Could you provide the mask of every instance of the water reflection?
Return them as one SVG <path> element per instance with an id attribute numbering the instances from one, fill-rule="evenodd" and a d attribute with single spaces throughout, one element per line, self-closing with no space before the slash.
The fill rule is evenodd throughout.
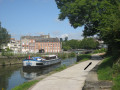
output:
<path id="1" fill-rule="evenodd" d="M 34 68 L 23 68 L 22 75 L 23 73 L 24 78 L 27 78 L 25 79 L 30 80 L 39 76 L 42 75 L 46 74 L 54 70 L 62 65 L 64 65 L 68 66 L 74 64 L 76 62 L 76 58 L 70 58 L 68 59 L 62 60 L 61 63 L 57 64 L 44 68 L 38 68 L 40 67 Z"/>
<path id="2" fill-rule="evenodd" d="M 39 76 L 42 75 L 46 74 L 61 66 L 60 62 L 59 64 L 55 64 L 55 65 L 43 68 L 38 67 L 36 68 L 23 68 L 22 74 L 24 77 L 25 78 L 28 80 L 30 80 Z"/>
<path id="3" fill-rule="evenodd" d="M 7 88 L 12 85 L 9 84 L 16 82 L 14 81 L 10 82 L 12 81 L 10 81 L 12 77 L 13 75 L 14 77 L 14 72 L 18 70 L 23 66 L 21 65 L 15 65 L 17 66 L 12 66 L 0 67 L 0 89 L 5 88 L 3 89 L 7 89 Z M 15 76 L 14 78 L 16 78 Z M 9 88 L 8 90 L 10 90 Z M 15 73 L 15 75 L 16 75 L 16 74 Z M 12 80 L 13 80 L 13 79 L 12 78 Z"/>

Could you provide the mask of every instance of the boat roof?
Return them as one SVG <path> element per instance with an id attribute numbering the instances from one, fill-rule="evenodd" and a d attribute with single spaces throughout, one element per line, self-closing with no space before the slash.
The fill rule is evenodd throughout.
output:
<path id="1" fill-rule="evenodd" d="M 44 55 L 42 56 L 49 57 L 53 57 L 57 55 Z"/>
<path id="2" fill-rule="evenodd" d="M 42 57 L 31 57 L 34 59 L 40 58 Z"/>

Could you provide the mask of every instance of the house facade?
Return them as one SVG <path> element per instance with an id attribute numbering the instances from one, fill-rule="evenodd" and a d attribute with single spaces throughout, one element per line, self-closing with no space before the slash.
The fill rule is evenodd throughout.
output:
<path id="1" fill-rule="evenodd" d="M 3 49 L 9 48 L 9 49 L 13 50 L 14 53 L 17 53 L 21 51 L 21 47 L 20 42 L 19 40 L 15 40 L 15 38 L 11 38 L 9 43 L 8 44 L 3 46 Z"/>
<path id="2" fill-rule="evenodd" d="M 40 36 L 25 36 L 21 37 L 21 52 L 26 53 L 36 53 L 42 51 L 40 50 L 44 50 L 45 53 L 57 53 L 61 51 L 61 47 L 60 42 L 58 38 L 50 38 L 50 36 L 48 35 L 44 35 Z"/>

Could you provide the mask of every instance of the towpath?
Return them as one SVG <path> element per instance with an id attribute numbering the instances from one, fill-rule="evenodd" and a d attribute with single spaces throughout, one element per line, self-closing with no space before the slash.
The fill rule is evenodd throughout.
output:
<path id="1" fill-rule="evenodd" d="M 44 79 L 40 81 L 29 90 L 82 90 L 82 88 L 84 85 L 87 75 L 91 69 L 95 67 L 99 62 L 99 61 L 103 58 L 99 57 L 100 56 L 96 54 L 92 56 L 92 59 L 84 62 L 82 62 L 66 69 L 60 72 L 58 72 L 49 76 Z M 84 69 L 91 61 L 92 63 L 85 71 Z"/>

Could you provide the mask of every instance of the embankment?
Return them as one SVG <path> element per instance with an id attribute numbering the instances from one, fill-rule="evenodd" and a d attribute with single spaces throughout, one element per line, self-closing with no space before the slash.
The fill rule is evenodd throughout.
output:
<path id="1" fill-rule="evenodd" d="M 22 60 L 26 58 L 25 57 L 21 57 L 13 56 L 12 57 L 0 56 L 0 66 L 11 65 L 18 64 L 22 64 Z"/>

